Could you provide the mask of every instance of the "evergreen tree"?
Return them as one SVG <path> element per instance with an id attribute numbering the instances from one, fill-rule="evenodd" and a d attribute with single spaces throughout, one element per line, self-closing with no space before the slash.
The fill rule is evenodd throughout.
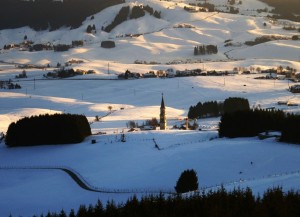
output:
<path id="1" fill-rule="evenodd" d="M 62 209 L 58 216 L 59 217 L 67 217 L 67 216 L 64 210 Z"/>
<path id="2" fill-rule="evenodd" d="M 92 26 L 90 25 L 88 25 L 86 31 L 87 33 L 91 33 L 92 31 Z"/>
<path id="3" fill-rule="evenodd" d="M 87 210 L 85 205 L 80 205 L 79 209 L 78 209 L 76 217 L 86 217 L 87 215 Z"/>
<path id="4" fill-rule="evenodd" d="M 155 10 L 154 14 L 152 15 L 155 17 L 159 19 L 161 18 L 161 12 L 159 12 Z"/>
<path id="5" fill-rule="evenodd" d="M 103 205 L 99 199 L 98 198 L 97 204 L 96 204 L 94 209 L 95 215 L 95 216 L 100 217 L 104 215 L 104 210 Z"/>
<path id="6" fill-rule="evenodd" d="M 76 217 L 74 209 L 71 209 L 70 214 L 69 212 L 69 217 Z"/>
<path id="7" fill-rule="evenodd" d="M 193 170 L 187 170 L 183 171 L 178 180 L 176 184 L 175 189 L 177 193 L 184 193 L 186 192 L 198 190 L 198 178 L 196 172 Z"/>

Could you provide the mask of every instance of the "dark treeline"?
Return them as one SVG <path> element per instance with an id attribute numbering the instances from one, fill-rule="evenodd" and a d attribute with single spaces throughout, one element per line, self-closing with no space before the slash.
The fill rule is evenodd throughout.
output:
<path id="1" fill-rule="evenodd" d="M 72 209 L 68 214 L 63 209 L 59 213 L 51 212 L 39 216 L 52 217 L 90 217 L 94 216 L 101 217 L 179 217 L 204 216 L 223 217 L 299 217 L 300 209 L 300 196 L 299 192 L 292 192 L 285 193 L 279 188 L 275 188 L 267 191 L 260 197 L 254 197 L 252 192 L 249 188 L 245 190 L 234 190 L 230 192 L 226 191 L 223 187 L 217 191 L 200 194 L 196 194 L 190 197 L 172 196 L 167 197 L 163 195 L 149 196 L 144 197 L 139 200 L 135 196 L 127 200 L 127 202 L 123 204 L 117 204 L 113 201 L 108 201 L 105 207 L 99 200 L 96 205 L 90 205 L 88 206 L 82 205 L 78 208 L 77 212 Z"/>
<path id="2" fill-rule="evenodd" d="M 116 16 L 114 20 L 111 24 L 104 28 L 104 31 L 109 32 L 118 25 L 127 20 L 127 19 L 129 15 L 130 10 L 130 6 L 124 6 L 126 7 L 122 7 L 119 12 Z"/>
<path id="3" fill-rule="evenodd" d="M 16 28 L 24 26 L 28 26 L 36 30 L 55 30 L 63 26 L 67 26 L 73 28 L 78 28 L 87 17 L 100 11 L 107 7 L 117 4 L 122 3 L 123 0 L 67 0 L 60 1 L 46 0 L 36 0 L 34 1 L 30 0 L 26 1 L 22 0 L 1 0 L 0 5 L 0 29 Z"/>
<path id="4" fill-rule="evenodd" d="M 196 106 L 192 106 L 189 108 L 188 117 L 190 119 L 195 119 L 207 117 L 215 117 L 220 116 L 223 112 L 223 102 L 211 101 L 209 102 L 205 102 L 203 103 L 199 102 Z"/>
<path id="5" fill-rule="evenodd" d="M 300 22 L 300 17 L 298 15 L 300 15 L 300 7 L 299 0 L 259 0 L 266 3 L 271 6 L 275 7 L 276 8 L 272 11 L 275 13 L 280 14 L 280 16 L 274 16 L 275 18 L 288 19 Z M 296 15 L 293 14 L 298 14 Z"/>
<path id="6" fill-rule="evenodd" d="M 86 117 L 82 115 L 68 114 L 57 114 L 51 115 L 45 114 L 47 115 L 42 115 L 22 118 L 16 122 L 11 123 L 8 128 L 5 138 L 6 145 L 10 147 L 21 146 L 45 145 L 50 144 L 61 144 L 78 143 L 83 141 L 85 137 L 91 135 L 91 129 Z"/>
<path id="7" fill-rule="evenodd" d="M 194 49 L 194 55 L 199 55 L 212 54 L 216 54 L 218 53 L 218 49 L 216 45 L 197 45 L 199 46 L 195 46 Z"/>
<path id="8" fill-rule="evenodd" d="M 221 118 L 221 121 L 219 125 L 219 137 L 228 137 L 232 138 L 237 137 L 249 137 L 256 136 L 260 133 L 272 130 L 277 131 L 281 131 L 282 129 L 285 118 L 284 112 L 280 111 L 253 110 L 249 110 L 245 111 L 238 111 L 231 113 L 224 113 Z"/>
<path id="9" fill-rule="evenodd" d="M 200 102 L 195 106 L 190 106 L 188 114 L 188 118 L 193 119 L 203 118 L 210 117 L 216 117 L 221 115 L 226 112 L 226 113 L 230 112 L 230 113 L 241 110 L 249 110 L 250 106 L 248 100 L 243 98 L 235 97 L 226 98 L 224 102 L 211 101 L 202 103 Z"/>
<path id="10" fill-rule="evenodd" d="M 294 143 L 300 144 L 300 115 L 288 114 L 285 119 L 283 123 L 283 126 L 281 131 L 282 133 L 280 139 L 280 141 L 282 141 Z"/>
<path id="11" fill-rule="evenodd" d="M 246 137 L 257 136 L 259 133 L 271 131 L 280 131 L 281 133 L 280 141 L 300 144 L 300 115 L 290 114 L 286 114 L 282 111 L 278 110 L 271 111 L 263 110 L 250 110 L 246 111 L 239 111 L 232 113 L 226 113 L 222 115 L 220 124 L 219 125 L 219 137 L 232 137 L 230 138 L 238 137 Z"/>
<path id="12" fill-rule="evenodd" d="M 144 6 L 143 5 L 139 6 L 133 6 L 130 12 L 130 6 L 126 6 L 122 7 L 116 16 L 113 22 L 104 28 L 104 31 L 109 32 L 117 26 L 128 19 L 136 19 L 144 16 L 145 14 L 145 12 L 147 12 L 155 17 L 159 19 L 161 16 L 161 12 L 158 12 L 148 5 Z"/>

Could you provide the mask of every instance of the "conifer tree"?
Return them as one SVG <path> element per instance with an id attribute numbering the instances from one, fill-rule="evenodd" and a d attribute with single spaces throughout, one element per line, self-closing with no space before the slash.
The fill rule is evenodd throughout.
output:
<path id="1" fill-rule="evenodd" d="M 187 170 L 183 171 L 178 180 L 176 184 L 175 189 L 177 193 L 184 193 L 186 192 L 198 190 L 198 180 L 197 173 L 193 170 Z"/>

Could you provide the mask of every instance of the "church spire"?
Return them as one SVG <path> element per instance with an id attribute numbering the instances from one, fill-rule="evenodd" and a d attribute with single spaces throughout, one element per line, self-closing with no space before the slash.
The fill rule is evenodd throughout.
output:
<path id="1" fill-rule="evenodd" d="M 166 128 L 166 124 L 167 126 L 166 121 L 166 110 L 164 100 L 163 95 L 162 93 L 162 97 L 160 111 L 160 130 L 165 130 Z"/>
<path id="2" fill-rule="evenodd" d="M 166 109 L 165 108 L 165 105 L 163 96 L 163 92 L 162 94 L 161 107 L 162 108 Z"/>

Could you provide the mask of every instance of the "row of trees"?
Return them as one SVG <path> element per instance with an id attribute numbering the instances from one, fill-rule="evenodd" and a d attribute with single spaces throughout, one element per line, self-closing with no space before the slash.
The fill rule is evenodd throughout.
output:
<path id="1" fill-rule="evenodd" d="M 161 13 L 155 10 L 151 7 L 147 5 L 148 6 L 144 6 L 140 5 L 142 6 L 134 6 L 130 13 L 130 6 L 125 6 L 121 8 L 119 12 L 116 16 L 113 22 L 104 28 L 103 29 L 104 31 L 109 32 L 113 29 L 118 25 L 125 21 L 129 18 L 130 19 L 136 19 L 144 16 L 146 11 L 147 12 L 151 14 L 149 15 L 152 15 L 157 18 L 159 18 L 161 17 Z"/>
<path id="2" fill-rule="evenodd" d="M 236 189 L 229 192 L 222 188 L 217 191 L 199 194 L 188 197 L 183 197 L 179 195 L 168 197 L 162 194 L 158 195 L 149 195 L 138 199 L 135 195 L 122 204 L 117 204 L 113 201 L 108 201 L 105 206 L 98 200 L 97 204 L 86 206 L 81 204 L 76 213 L 73 209 L 67 214 L 63 209 L 58 213 L 52 213 L 48 212 L 45 217 L 90 217 L 94 216 L 101 217 L 132 217 L 136 216 L 151 217 L 180 217 L 203 216 L 226 217 L 285 217 L 298 217 L 300 212 L 300 193 L 291 191 L 285 194 L 280 187 L 268 190 L 261 196 L 255 197 L 249 188 L 244 190 Z M 45 215 L 39 215 L 42 217 Z"/>
<path id="3" fill-rule="evenodd" d="M 224 113 L 221 118 L 221 121 L 219 125 L 219 137 L 246 137 L 257 136 L 259 133 L 269 131 L 269 130 L 280 131 L 282 128 L 285 117 L 284 113 L 281 111 L 252 110 L 248 110 L 244 111 L 238 111 L 230 113 Z"/>
<path id="4" fill-rule="evenodd" d="M 8 147 L 23 146 L 45 145 L 50 144 L 59 144 L 78 143 L 83 141 L 85 137 L 91 135 L 91 129 L 87 119 L 84 115 L 68 114 L 57 114 L 51 115 L 47 114 L 43 115 L 27 117 L 21 119 L 16 122 L 11 123 L 8 128 L 5 138 L 5 142 Z"/>
<path id="5" fill-rule="evenodd" d="M 246 111 L 250 109 L 249 101 L 247 99 L 236 97 L 231 97 L 224 100 L 226 101 L 223 102 L 212 101 L 203 103 L 199 102 L 196 106 L 190 106 L 188 114 L 188 118 L 193 119 L 197 118 L 195 119 L 206 117 L 214 117 L 219 116 L 225 113 L 231 113 L 236 111 L 245 110 L 247 110 Z"/>
<path id="6" fill-rule="evenodd" d="M 130 10 L 130 6 L 126 6 L 122 7 L 116 16 L 113 22 L 104 28 L 104 31 L 109 32 L 113 29 L 118 25 L 127 20 L 127 18 L 129 15 Z"/>
<path id="7" fill-rule="evenodd" d="M 65 0 L 61 1 L 51 0 L 30 0 L 26 1 L 22 0 L 1 0 L 0 7 L 0 29 L 17 28 L 24 26 L 29 26 L 36 30 L 55 30 L 63 26 L 67 26 L 73 28 L 79 27 L 86 18 L 91 15 L 99 12 L 107 7 L 117 4 L 123 3 L 123 0 L 112 0 L 108 1 L 104 0 Z"/>
<path id="8" fill-rule="evenodd" d="M 10 81 L 12 80 L 6 81 L 1 81 L 0 79 L 0 89 L 21 89 L 21 86 L 19 84 L 15 83 L 15 84 Z"/>
<path id="9" fill-rule="evenodd" d="M 206 102 L 202 103 L 200 102 L 195 106 L 190 106 L 188 113 L 188 118 L 191 119 L 195 119 L 207 117 L 215 117 L 220 116 L 223 112 L 223 102 L 211 101 L 210 102 Z"/>
<path id="10" fill-rule="evenodd" d="M 280 141 L 300 144 L 300 115 L 290 114 L 286 114 L 282 111 L 278 110 L 270 110 L 272 111 L 264 110 L 246 110 L 242 111 L 238 111 L 231 113 L 226 113 L 222 115 L 220 124 L 219 125 L 219 137 L 246 137 L 257 136 L 259 133 L 271 131 L 280 131 L 281 133 Z"/>
<path id="11" fill-rule="evenodd" d="M 89 33 L 96 33 L 96 28 L 94 24 L 92 26 L 90 25 L 87 26 L 86 32 Z"/>
<path id="12" fill-rule="evenodd" d="M 199 46 L 195 46 L 194 49 L 194 55 L 199 55 L 212 54 L 216 54 L 218 53 L 218 49 L 216 45 L 197 45 Z"/>

